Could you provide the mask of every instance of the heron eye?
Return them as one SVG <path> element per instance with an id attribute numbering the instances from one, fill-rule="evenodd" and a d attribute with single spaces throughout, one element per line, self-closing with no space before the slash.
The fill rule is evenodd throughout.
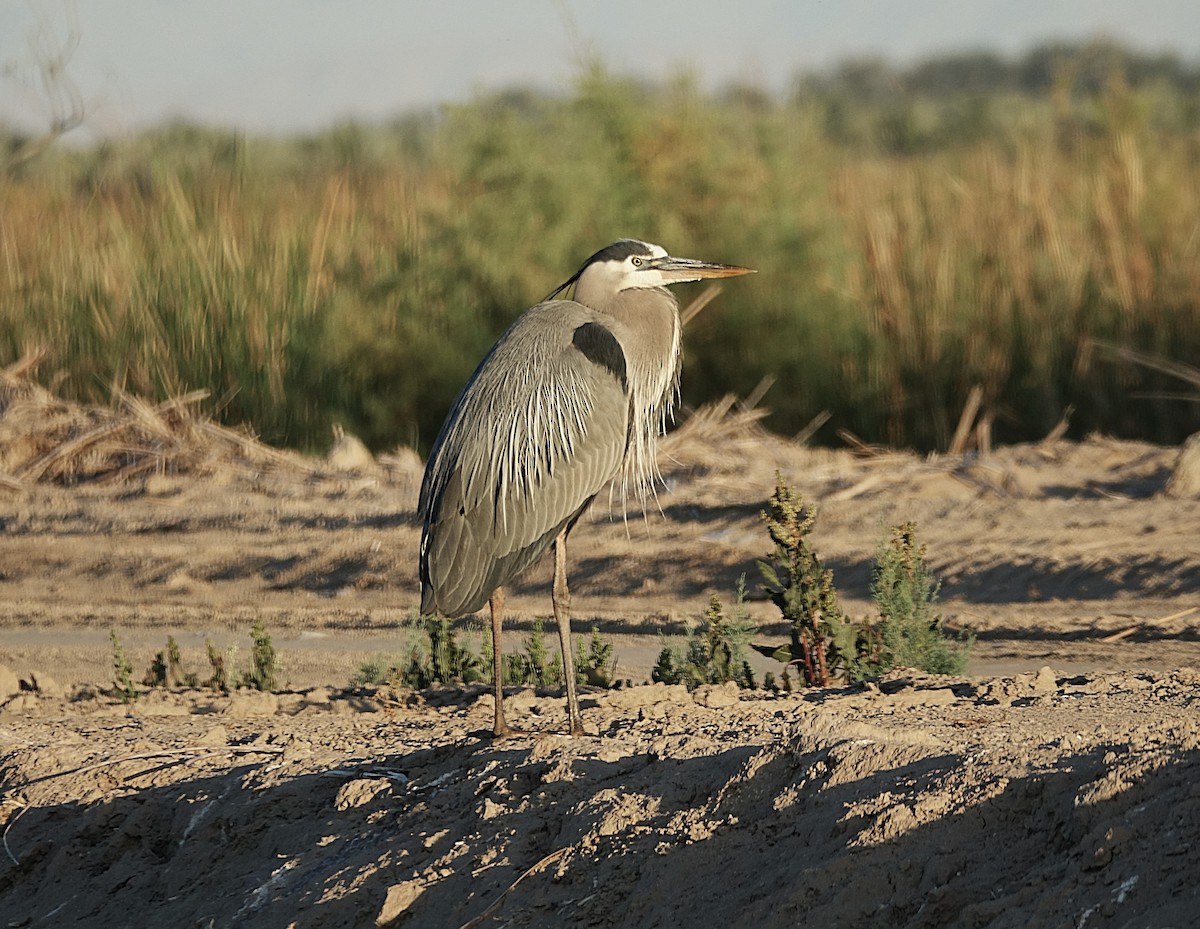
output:
<path id="1" fill-rule="evenodd" d="M 634 256 L 630 258 L 632 263 L 635 267 L 640 267 L 643 263 L 641 258 Z"/>

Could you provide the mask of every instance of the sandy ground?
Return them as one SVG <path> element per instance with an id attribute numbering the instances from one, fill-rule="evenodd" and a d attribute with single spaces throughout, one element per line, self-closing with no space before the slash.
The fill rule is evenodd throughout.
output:
<path id="1" fill-rule="evenodd" d="M 513 690 L 509 713 L 536 736 L 490 741 L 491 697 L 474 687 L 415 693 L 345 688 L 361 661 L 400 650 L 417 595 L 415 501 L 419 472 L 401 460 L 353 471 L 282 457 L 272 465 L 63 483 L 11 480 L 0 493 L 0 875 L 0 923 L 6 926 L 875 926 L 1192 926 L 1200 909 L 1194 854 L 1200 833 L 1200 559 L 1200 502 L 1163 494 L 1179 450 L 1099 439 L 940 459 L 811 450 L 762 435 L 745 423 L 712 422 L 666 444 L 661 513 L 623 519 L 619 506 L 599 506 L 575 531 L 570 553 L 578 635 L 595 625 L 616 643 L 620 676 L 635 686 L 584 694 L 585 737 L 567 739 L 560 695 Z M 716 592 L 726 599 L 768 546 L 759 515 L 778 470 L 820 510 L 814 541 L 854 615 L 868 612 L 871 557 L 889 526 L 913 518 L 942 582 L 946 620 L 978 635 L 966 677 L 944 680 L 901 671 L 867 686 L 782 695 L 644 685 L 663 638 L 680 635 Z M 158 691 L 127 707 L 104 693 L 111 679 L 109 629 L 118 631 L 139 677 L 170 633 L 180 641 L 186 668 L 205 671 L 204 640 L 249 653 L 248 626 L 260 616 L 274 636 L 287 688 L 278 694 Z M 549 608 L 544 564 L 512 592 L 512 647 Z M 762 643 L 787 637 L 770 603 L 750 603 Z"/>

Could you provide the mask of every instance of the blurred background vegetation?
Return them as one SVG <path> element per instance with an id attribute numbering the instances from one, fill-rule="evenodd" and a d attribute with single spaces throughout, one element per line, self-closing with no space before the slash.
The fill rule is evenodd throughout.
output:
<path id="1" fill-rule="evenodd" d="M 59 144 L 28 158 L 30 139 L 0 130 L 0 365 L 44 346 L 43 378 L 68 397 L 103 402 L 117 388 L 154 399 L 206 387 L 218 419 L 248 423 L 269 442 L 309 449 L 325 447 L 336 422 L 378 449 L 412 444 L 425 453 L 455 394 L 484 352 L 518 312 L 545 296 L 598 247 L 624 235 L 659 242 L 675 254 L 755 266 L 761 273 L 731 286 L 685 333 L 684 402 L 693 405 L 776 378 L 765 400 L 773 429 L 793 434 L 824 409 L 833 417 L 816 439 L 836 442 L 835 427 L 889 445 L 944 451 L 973 388 L 997 442 L 1041 438 L 1070 411 L 1070 430 L 1174 442 L 1200 428 L 1200 403 L 1179 379 L 1116 354 L 1119 347 L 1194 366 L 1200 358 L 1200 68 L 1103 44 L 1040 47 L 1017 59 L 968 53 L 903 68 L 866 60 L 800 79 L 785 100 L 746 86 L 704 95 L 686 74 L 666 86 L 646 86 L 591 67 L 565 97 L 515 90 L 378 125 L 344 124 L 317 136 L 274 140 L 178 124 L 86 149 Z"/>

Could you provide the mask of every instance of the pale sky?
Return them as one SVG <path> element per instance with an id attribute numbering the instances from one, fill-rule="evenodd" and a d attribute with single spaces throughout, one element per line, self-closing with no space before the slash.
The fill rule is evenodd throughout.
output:
<path id="1" fill-rule="evenodd" d="M 80 40 L 67 69 L 88 108 L 88 134 L 118 135 L 174 116 L 256 132 L 312 131 L 348 118 L 375 120 L 513 85 L 567 91 L 583 60 L 596 56 L 615 74 L 664 79 L 687 69 L 709 90 L 737 81 L 781 92 L 798 72 L 822 68 L 848 56 L 881 55 L 900 64 L 934 53 L 986 48 L 1014 55 L 1046 40 L 1108 37 L 1145 51 L 1173 51 L 1188 61 L 1200 61 L 1200 3 L 1195 0 L 658 0 L 442 0 L 47 0 L 0 0 L 0 119 L 34 127 L 45 124 L 47 108 L 31 64 L 38 21 L 49 21 L 60 38 L 73 15 Z"/>

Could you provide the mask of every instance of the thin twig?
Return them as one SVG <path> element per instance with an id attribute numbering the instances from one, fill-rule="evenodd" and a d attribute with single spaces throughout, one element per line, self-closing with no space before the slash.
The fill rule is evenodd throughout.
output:
<path id="1" fill-rule="evenodd" d="M 53 773 L 36 778 L 25 783 L 8 788 L 9 791 L 19 790 L 60 777 L 75 774 L 82 774 L 130 761 L 143 760 L 192 753 L 199 753 L 194 760 L 225 754 L 281 754 L 285 749 L 275 746 L 228 746 L 221 748 L 206 746 L 192 746 L 184 748 L 170 749 L 127 755 Z"/>
<path id="2" fill-rule="evenodd" d="M 29 804 L 21 804 L 21 809 L 9 820 L 5 827 L 2 838 L 4 849 L 10 859 L 16 866 L 20 866 L 20 861 L 11 850 L 9 846 L 7 837 L 9 831 L 18 819 L 29 809 Z M 13 802 L 22 803 L 14 798 L 13 798 Z"/>
<path id="3" fill-rule="evenodd" d="M 801 430 L 793 437 L 793 441 L 797 444 L 802 445 L 806 444 L 812 437 L 832 416 L 830 411 L 827 409 L 820 412 Z"/>
<path id="4" fill-rule="evenodd" d="M 527 878 L 562 857 L 571 850 L 573 846 L 565 846 L 548 855 L 539 861 L 521 875 L 486 909 L 478 916 L 464 924 L 460 929 L 474 929 L 495 913 L 518 885 Z"/>
<path id="5" fill-rule="evenodd" d="M 70 440 L 63 443 L 23 468 L 17 477 L 32 482 L 39 480 L 51 466 L 100 441 L 126 428 L 128 423 L 120 422 L 109 422 L 93 428 Z"/>
<path id="6" fill-rule="evenodd" d="M 859 457 L 876 458 L 884 453 L 884 449 L 869 444 L 849 430 L 844 428 L 837 430 L 837 434 L 851 449 L 853 454 Z"/>
<path id="7" fill-rule="evenodd" d="M 872 489 L 883 481 L 888 476 L 877 471 L 868 475 L 853 485 L 831 494 L 827 499 L 831 502 L 844 502 L 855 498 Z"/>
<path id="8" fill-rule="evenodd" d="M 1123 360 L 1169 375 L 1200 388 L 1200 368 L 1129 348 L 1095 340 L 1099 347 Z"/>
<path id="9" fill-rule="evenodd" d="M 265 460 L 285 465 L 313 474 L 319 471 L 318 467 L 305 462 L 296 455 L 291 455 L 261 443 L 255 439 L 208 421 L 200 421 L 197 426 L 201 432 L 209 437 L 240 449 L 249 459 Z"/>
<path id="10" fill-rule="evenodd" d="M 44 346 L 39 346 L 28 352 L 15 362 L 0 370 L 0 378 L 11 381 L 23 380 L 49 355 L 48 351 Z"/>
<path id="11" fill-rule="evenodd" d="M 758 384 L 747 397 L 741 401 L 741 406 L 743 410 L 752 410 L 758 407 L 763 398 L 776 381 L 776 376 L 769 374 L 763 377 Z"/>
<path id="12" fill-rule="evenodd" d="M 709 286 L 686 307 L 680 314 L 681 326 L 685 326 L 707 306 L 723 290 L 720 285 L 713 284 Z"/>
<path id="13" fill-rule="evenodd" d="M 1180 619 L 1200 611 L 1200 606 L 1194 606 L 1176 612 L 1166 616 L 1151 620 L 1151 622 L 1163 623 Z"/>
<path id="14" fill-rule="evenodd" d="M 1043 447 L 1051 446 L 1057 442 L 1067 433 L 1070 423 L 1070 418 L 1074 411 L 1074 406 L 1069 404 L 1064 410 L 1062 416 L 1059 421 L 1047 434 L 1039 443 Z"/>
<path id="15" fill-rule="evenodd" d="M 970 390 L 947 453 L 952 456 L 960 455 L 965 451 L 971 430 L 982 402 L 983 394 L 982 388 L 977 385 Z"/>

